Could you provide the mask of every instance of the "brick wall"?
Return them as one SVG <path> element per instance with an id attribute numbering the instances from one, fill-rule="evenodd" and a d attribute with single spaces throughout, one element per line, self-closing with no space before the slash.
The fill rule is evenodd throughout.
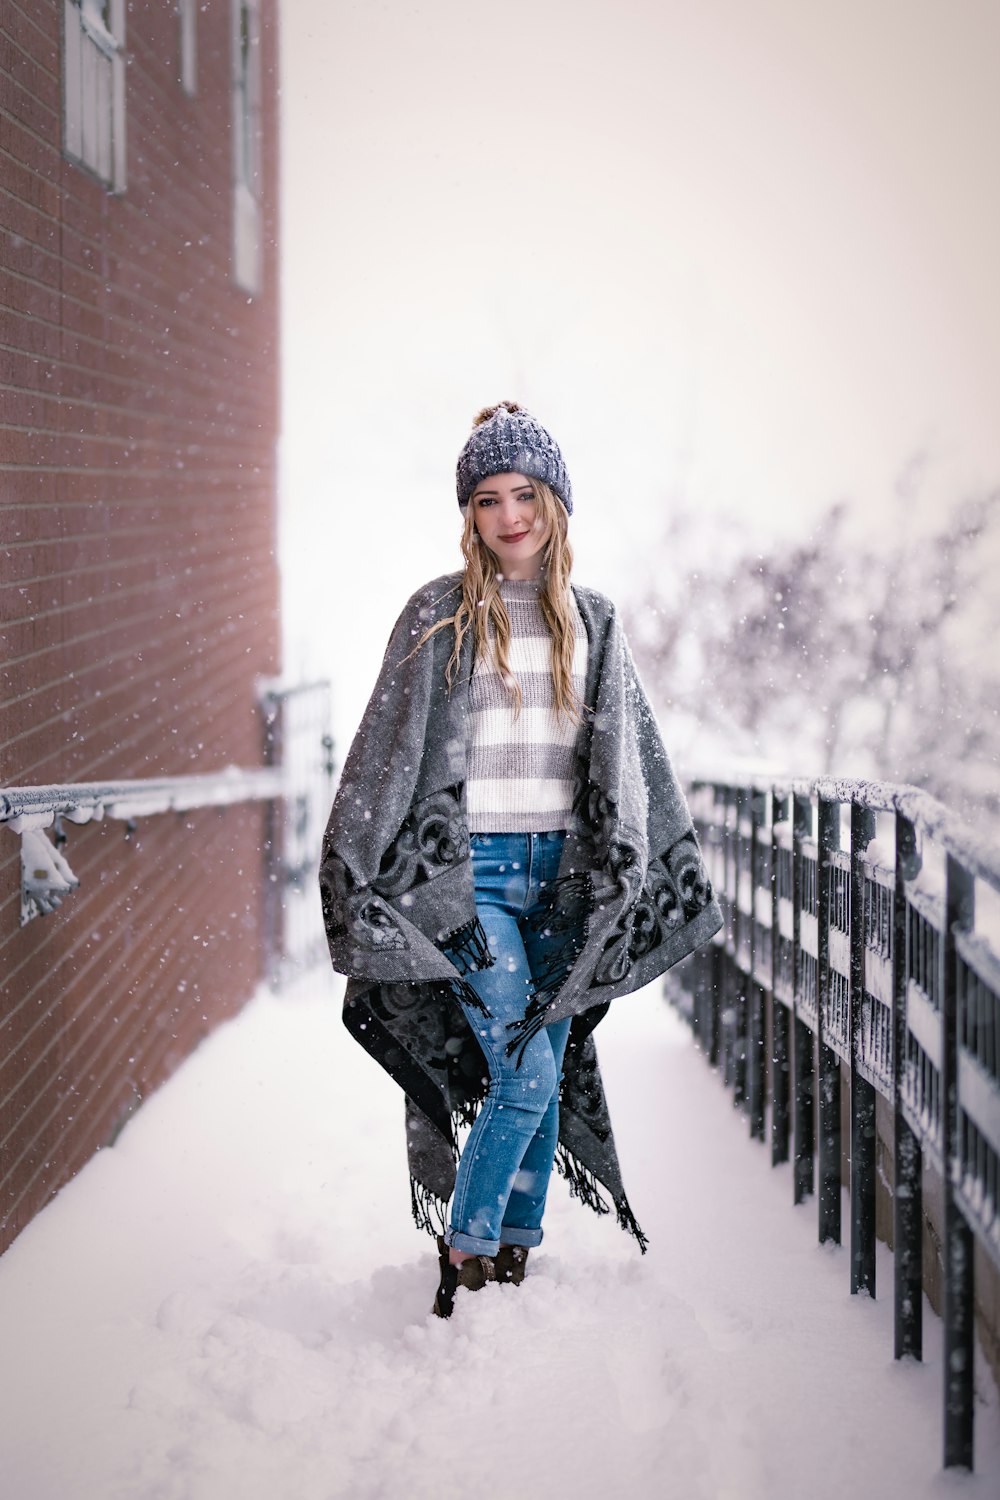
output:
<path id="1" fill-rule="evenodd" d="M 0 720 L 0 786 L 175 775 L 263 763 L 255 681 L 278 668 L 278 579 L 275 555 L 275 448 L 278 415 L 277 172 L 277 0 L 262 0 L 262 163 L 265 251 L 262 289 L 251 299 L 231 278 L 230 4 L 219 0 L 198 7 L 198 94 L 189 99 L 179 87 L 179 26 L 173 7 L 154 0 L 129 4 L 126 44 L 127 190 L 119 197 L 61 154 L 61 0 L 7 0 L 0 15 L 0 526 L 0 609 L 4 638 Z M 121 822 L 67 828 L 66 855 L 82 884 L 58 912 L 19 928 L 19 838 L 0 827 L 0 1249 L 116 1129 L 135 1102 L 166 1077 L 203 1033 L 240 1006 L 262 974 L 262 856 L 266 809 L 250 805 L 150 818 L 126 841 Z"/>

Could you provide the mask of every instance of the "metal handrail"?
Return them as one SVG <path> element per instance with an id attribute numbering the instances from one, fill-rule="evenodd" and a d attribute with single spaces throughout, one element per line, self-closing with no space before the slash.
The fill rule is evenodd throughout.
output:
<path id="1" fill-rule="evenodd" d="M 0 788 L 0 821 L 17 833 L 51 826 L 58 817 L 80 824 L 107 816 L 117 819 L 129 819 L 172 811 L 181 812 L 208 807 L 279 798 L 283 793 L 283 776 L 280 768 L 228 768 L 222 772 L 157 779 Z"/>
<path id="2" fill-rule="evenodd" d="M 1000 1273 L 1000 1055 L 1000 961 L 989 924 L 976 923 L 976 881 L 1000 891 L 1000 856 L 987 839 L 930 795 L 912 786 L 828 777 L 814 779 L 727 775 L 724 770 L 689 779 L 692 813 L 726 921 L 724 932 L 669 979 L 668 992 L 688 1009 L 698 1039 L 749 1116 L 750 1136 L 771 1142 L 772 1165 L 791 1160 L 795 1203 L 817 1191 L 819 1240 L 839 1242 L 841 1235 L 841 1066 L 850 1072 L 850 1196 L 851 1290 L 875 1295 L 876 1094 L 893 1107 L 895 1354 L 921 1358 L 922 1224 L 921 1178 L 924 1155 L 941 1173 L 944 1216 L 944 1466 L 973 1467 L 974 1241 L 979 1243 Z M 893 854 L 879 840 L 880 818 L 891 823 Z M 928 887 L 927 858 L 934 852 L 937 866 Z"/>
<path id="3" fill-rule="evenodd" d="M 156 779 L 0 788 L 0 823 L 21 837 L 21 925 L 55 911 L 79 883 L 60 847 L 66 840 L 61 820 L 82 825 L 106 817 L 126 822 L 126 836 L 135 828 L 138 819 L 170 812 L 181 813 L 254 801 L 274 802 L 286 796 L 286 777 L 281 767 L 243 769 L 232 767 L 220 772 Z M 55 848 L 42 831 L 56 825 Z"/>
<path id="4" fill-rule="evenodd" d="M 966 820 L 925 790 L 906 783 L 887 783 L 876 780 L 826 777 L 773 777 L 751 773 L 742 778 L 720 769 L 718 774 L 700 770 L 688 778 L 691 785 L 724 785 L 783 798 L 798 796 L 812 800 L 860 806 L 874 813 L 900 813 L 944 851 L 959 859 L 977 877 L 985 880 L 1000 893 L 1000 849 Z"/>

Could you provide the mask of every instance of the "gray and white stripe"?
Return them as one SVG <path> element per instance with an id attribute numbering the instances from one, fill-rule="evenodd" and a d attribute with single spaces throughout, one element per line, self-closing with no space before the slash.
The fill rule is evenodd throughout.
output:
<path id="1" fill-rule="evenodd" d="M 571 817 L 574 764 L 580 726 L 555 709 L 551 664 L 551 637 L 539 603 L 540 582 L 503 580 L 499 589 L 511 621 L 510 674 L 520 685 L 523 706 L 515 719 L 514 701 L 491 656 L 476 661 L 469 696 L 470 719 L 469 774 L 467 785 L 469 827 L 472 832 L 543 832 L 567 827 Z M 582 703 L 586 673 L 588 641 L 582 620 L 576 611 L 576 640 L 572 670 L 573 690 Z"/>

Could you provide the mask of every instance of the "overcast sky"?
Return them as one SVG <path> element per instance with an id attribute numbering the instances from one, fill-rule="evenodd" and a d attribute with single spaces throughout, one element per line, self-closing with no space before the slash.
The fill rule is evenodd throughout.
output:
<path id="1" fill-rule="evenodd" d="M 890 515 L 894 489 L 916 455 L 927 455 L 918 503 L 938 509 L 1000 479 L 1000 88 L 1000 5 L 987 0 L 731 0 L 506 0 L 505 5 L 288 0 L 282 5 L 284 357 L 283 495 L 291 668 L 318 667 L 341 681 L 341 709 L 353 716 L 402 600 L 421 580 L 458 565 L 454 461 L 478 406 L 508 396 L 527 404 L 560 441 L 573 479 L 578 577 L 621 596 L 633 571 L 650 567 L 663 514 L 673 505 L 742 516 L 762 531 L 804 526 L 833 498 L 848 497 L 869 520 Z M 350 627 L 355 684 L 340 649 Z"/>

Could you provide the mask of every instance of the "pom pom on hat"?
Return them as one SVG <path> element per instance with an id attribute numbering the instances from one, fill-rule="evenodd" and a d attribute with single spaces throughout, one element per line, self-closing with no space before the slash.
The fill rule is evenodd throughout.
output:
<path id="1" fill-rule="evenodd" d="M 481 480 L 495 474 L 510 472 L 520 473 L 548 484 L 563 503 L 568 513 L 572 514 L 572 491 L 562 454 L 554 439 L 539 422 L 514 401 L 504 401 L 495 406 L 483 408 L 474 419 L 473 429 L 458 459 L 456 477 L 458 504 L 464 506 Z"/>

